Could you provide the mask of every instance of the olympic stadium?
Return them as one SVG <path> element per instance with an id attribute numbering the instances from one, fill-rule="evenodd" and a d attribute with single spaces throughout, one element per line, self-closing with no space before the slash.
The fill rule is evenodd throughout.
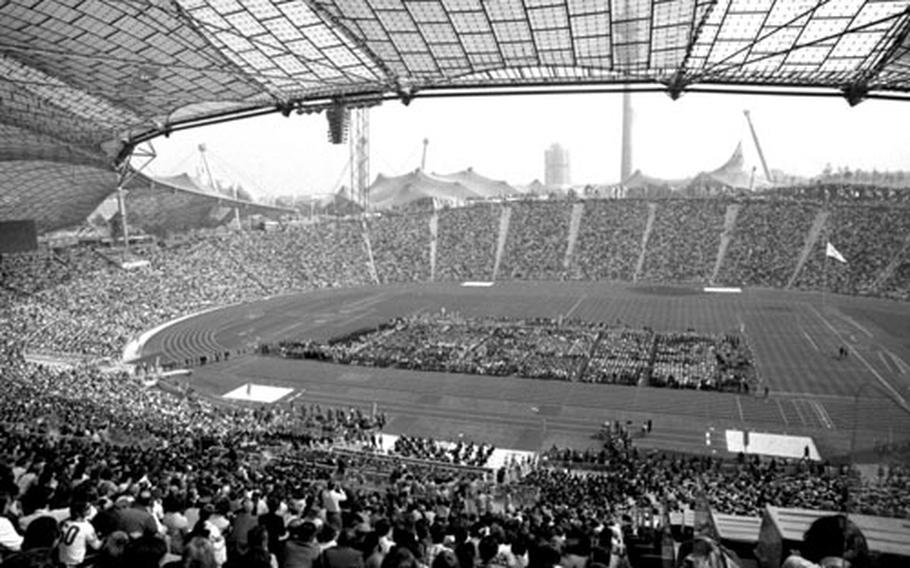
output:
<path id="1" fill-rule="evenodd" d="M 0 3 L 0 335 L 1 342 L 0 557 L 5 564 L 46 561 L 69 565 L 392 566 L 670 566 L 702 562 L 765 568 L 846 560 L 856 567 L 905 565 L 910 539 L 910 215 L 904 178 L 884 175 L 805 181 L 769 169 L 749 113 L 745 116 L 763 168 L 745 168 L 740 145 L 722 166 L 676 180 L 657 179 L 631 167 L 631 112 L 623 115 L 620 180 L 603 186 L 517 188 L 474 171 L 369 176 L 369 114 L 375 107 L 421 100 L 564 94 L 624 96 L 661 92 L 674 100 L 689 93 L 842 98 L 851 106 L 907 99 L 910 2 L 892 0 L 752 1 L 305 0 L 11 1 Z M 145 167 L 156 158 L 154 143 L 182 131 L 273 115 L 325 115 L 330 143 L 350 146 L 350 187 L 309 211 L 214 190 L 188 175 L 155 176 Z M 819 553 L 816 530 L 844 546 Z M 106 234 L 90 220 L 108 210 Z"/>

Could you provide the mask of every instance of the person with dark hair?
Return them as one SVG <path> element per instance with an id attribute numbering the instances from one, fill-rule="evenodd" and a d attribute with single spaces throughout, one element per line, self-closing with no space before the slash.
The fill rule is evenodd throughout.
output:
<path id="1" fill-rule="evenodd" d="M 0 494 L 0 551 L 10 551 L 15 552 L 20 550 L 23 542 L 23 536 L 18 533 L 15 527 L 9 518 L 13 501 L 12 497 L 8 494 Z"/>
<path id="2" fill-rule="evenodd" d="M 258 525 L 266 529 L 268 537 L 268 550 L 275 555 L 279 562 L 279 564 L 283 564 L 284 554 L 284 542 L 287 537 L 287 532 L 283 516 L 278 513 L 282 504 L 281 499 L 274 495 L 270 495 L 266 500 L 268 512 L 258 517 Z"/>
<path id="3" fill-rule="evenodd" d="M 2 563 L 3 568 L 53 568 L 59 565 L 56 560 L 55 548 L 60 534 L 54 518 L 48 516 L 37 518 L 28 525 L 20 551 L 6 558 Z"/>
<path id="4" fill-rule="evenodd" d="M 239 511 L 234 518 L 232 522 L 232 530 L 227 537 L 228 558 L 241 555 L 246 552 L 248 546 L 247 539 L 248 533 L 253 527 L 258 526 L 258 519 L 253 510 L 254 503 L 251 499 L 245 498 L 241 502 Z"/>
<path id="5" fill-rule="evenodd" d="M 95 562 L 95 568 L 120 568 L 123 564 L 123 557 L 129 542 L 129 536 L 125 533 L 121 531 L 115 531 L 105 538 Z"/>
<path id="6" fill-rule="evenodd" d="M 869 564 L 869 552 L 866 540 L 859 528 L 843 514 L 819 517 L 810 526 L 805 533 L 799 555 L 793 554 L 782 563 L 782 568 L 841 568 L 866 568 Z"/>
<path id="7" fill-rule="evenodd" d="M 456 545 L 455 553 L 461 568 L 474 568 L 477 549 L 472 541 L 466 538 Z"/>
<path id="8" fill-rule="evenodd" d="M 163 498 L 162 505 L 164 513 L 162 521 L 162 525 L 165 527 L 168 540 L 169 551 L 173 554 L 182 555 L 183 547 L 190 529 L 188 520 L 184 513 L 185 509 L 183 500 L 175 494 L 170 493 Z"/>
<path id="9" fill-rule="evenodd" d="M 388 555 L 386 555 L 382 563 L 381 568 L 420 568 L 420 565 L 415 556 L 408 548 L 398 546 L 391 551 Z"/>
<path id="10" fill-rule="evenodd" d="M 352 529 L 344 529 L 339 534 L 336 546 L 328 548 L 323 551 L 317 564 L 321 568 L 363 568 L 363 557 L 361 551 L 354 547 L 356 535 Z M 325 529 L 331 525 L 326 525 Z"/>
<path id="11" fill-rule="evenodd" d="M 269 537 L 267 529 L 264 526 L 260 525 L 250 529 L 247 536 L 248 546 L 248 550 L 242 555 L 229 561 L 225 566 L 227 568 L 277 568 L 279 564 L 273 553 L 270 552 L 268 548 Z"/>
<path id="12" fill-rule="evenodd" d="M 431 525 L 429 532 L 430 534 L 431 545 L 426 549 L 426 561 L 428 565 L 432 566 L 436 556 L 444 551 L 449 550 L 444 543 L 446 534 L 445 527 L 438 523 Z"/>
<path id="13" fill-rule="evenodd" d="M 70 518 L 61 524 L 61 537 L 58 549 L 60 563 L 68 567 L 81 565 L 85 560 L 86 554 L 89 547 L 95 550 L 100 549 L 102 542 L 98 537 L 92 524 L 85 519 L 90 509 L 85 501 L 76 501 L 70 505 Z"/>
<path id="14" fill-rule="evenodd" d="M 165 564 L 163 568 L 218 568 L 218 564 L 215 559 L 214 549 L 210 541 L 206 538 L 198 536 L 189 539 L 183 549 L 182 558 Z"/>
<path id="15" fill-rule="evenodd" d="M 459 561 L 454 551 L 447 549 L 445 549 L 436 554 L 429 568 L 461 568 Z"/>
<path id="16" fill-rule="evenodd" d="M 317 528 L 313 523 L 294 520 L 288 528 L 289 537 L 285 544 L 285 557 L 281 568 L 312 568 L 319 557 L 321 551 L 316 541 Z"/>
<path id="17" fill-rule="evenodd" d="M 21 548 L 24 551 L 48 548 L 53 548 L 57 543 L 60 533 L 57 521 L 52 517 L 40 517 L 31 522 L 25 532 Z"/>
<path id="18" fill-rule="evenodd" d="M 383 554 L 378 533 L 373 531 L 364 536 L 360 547 L 363 554 L 364 564 L 365 568 L 380 568 L 386 554 Z"/>
<path id="19" fill-rule="evenodd" d="M 167 551 L 167 547 L 164 539 L 154 534 L 147 534 L 139 538 L 131 541 L 128 545 L 123 558 L 122 566 L 127 566 L 130 568 L 158 568 Z"/>

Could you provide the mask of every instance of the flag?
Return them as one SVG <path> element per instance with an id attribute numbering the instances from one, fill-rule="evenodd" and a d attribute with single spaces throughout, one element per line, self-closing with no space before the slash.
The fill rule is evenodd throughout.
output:
<path id="1" fill-rule="evenodd" d="M 836 260 L 843 263 L 847 263 L 847 261 L 841 253 L 834 247 L 832 243 L 828 242 L 826 248 L 826 257 L 834 258 Z"/>

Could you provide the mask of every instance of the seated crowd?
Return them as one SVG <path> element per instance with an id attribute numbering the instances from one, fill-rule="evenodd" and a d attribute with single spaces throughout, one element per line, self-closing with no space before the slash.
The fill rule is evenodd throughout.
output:
<path id="1" fill-rule="evenodd" d="M 612 328 L 602 323 L 544 318 L 513 320 L 502 318 L 467 318 L 445 312 L 434 315 L 423 313 L 395 319 L 374 329 L 362 330 L 322 343 L 308 339 L 260 345 L 260 352 L 288 358 L 321 360 L 344 364 L 472 374 L 633 385 L 644 384 L 677 388 L 747 392 L 756 379 L 753 357 L 743 337 L 731 335 L 713 335 L 693 333 L 656 333 L 649 329 Z"/>
<path id="2" fill-rule="evenodd" d="M 446 449 L 433 440 L 402 436 L 394 452 L 420 459 L 416 462 L 354 449 L 357 439 L 364 449 L 375 423 L 361 412 L 311 407 L 225 408 L 201 398 L 171 395 L 120 374 L 106 375 L 92 367 L 55 371 L 30 365 L 8 352 L 4 364 L 15 399 L 4 401 L 0 423 L 0 534 L 5 566 L 34 566 L 35 558 L 101 566 L 156 566 L 167 553 L 177 566 L 265 566 L 296 567 L 381 566 L 407 558 L 410 567 L 436 566 L 438 556 L 448 556 L 447 568 L 478 568 L 496 563 L 503 566 L 556 565 L 568 556 L 627 562 L 622 543 L 634 530 L 623 519 L 693 508 L 704 497 L 717 512 L 755 515 L 766 505 L 840 510 L 849 503 L 858 512 L 910 518 L 910 497 L 906 471 L 896 467 L 866 483 L 848 471 L 806 463 L 785 463 L 742 458 L 738 461 L 639 452 L 622 426 L 613 425 L 601 451 L 549 450 L 535 466 L 494 486 L 475 472 L 450 468 L 456 462 L 482 464 L 493 448 L 486 444 L 457 443 Z M 599 542 L 600 551 L 553 542 L 554 535 Z M 313 429 L 309 419 L 340 425 L 331 435 Z"/>
<path id="3" fill-rule="evenodd" d="M 392 453 L 400 456 L 424 459 L 432 461 L 462 465 L 482 467 L 486 465 L 495 448 L 487 444 L 476 444 L 466 441 L 444 444 L 432 439 L 420 437 L 402 435 L 396 440 L 392 449 Z"/>

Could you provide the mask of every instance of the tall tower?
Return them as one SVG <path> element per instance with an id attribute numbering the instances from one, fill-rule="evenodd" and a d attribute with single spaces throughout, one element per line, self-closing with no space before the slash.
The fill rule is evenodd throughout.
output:
<path id="1" fill-rule="evenodd" d="M 369 129 L 369 109 L 365 107 L 351 110 L 351 134 L 349 138 L 351 189 L 351 200 L 360 205 L 366 210 L 368 201 L 366 193 L 370 180 Z"/>
<path id="2" fill-rule="evenodd" d="M 557 143 L 553 143 L 545 152 L 545 185 L 548 187 L 561 187 L 568 186 L 570 182 L 569 151 Z"/>
<path id="3" fill-rule="evenodd" d="M 624 90 L 622 102 L 622 137 L 620 182 L 625 181 L 632 173 L 632 149 L 633 112 L 631 100 L 631 93 Z"/>

